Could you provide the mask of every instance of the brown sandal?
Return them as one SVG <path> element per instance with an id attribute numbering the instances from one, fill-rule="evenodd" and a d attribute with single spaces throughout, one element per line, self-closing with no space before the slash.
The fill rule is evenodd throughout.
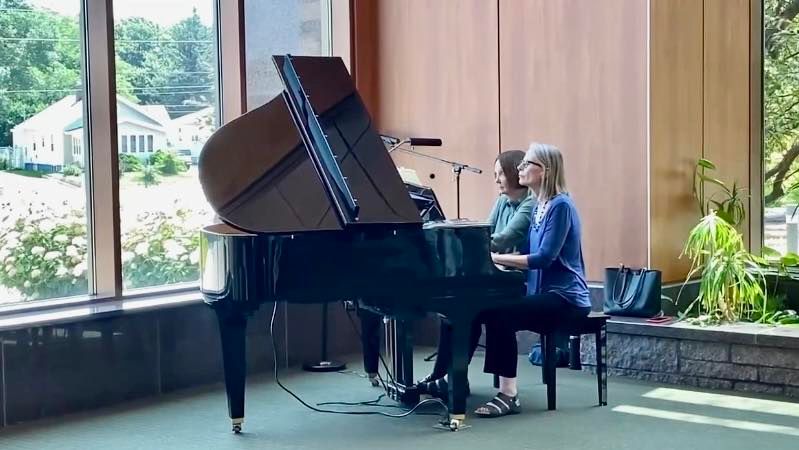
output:
<path id="1" fill-rule="evenodd" d="M 493 399 L 477 409 L 474 412 L 477 416 L 482 417 L 491 418 L 520 413 L 521 411 L 521 407 L 518 395 L 514 397 L 511 397 L 501 392 L 499 392 Z"/>

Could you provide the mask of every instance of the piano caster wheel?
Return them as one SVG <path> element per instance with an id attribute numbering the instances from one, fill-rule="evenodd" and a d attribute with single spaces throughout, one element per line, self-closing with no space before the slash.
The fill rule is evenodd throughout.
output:
<path id="1" fill-rule="evenodd" d="M 232 430 L 234 434 L 240 434 L 242 429 L 242 427 L 243 419 L 234 419 L 232 423 Z"/>

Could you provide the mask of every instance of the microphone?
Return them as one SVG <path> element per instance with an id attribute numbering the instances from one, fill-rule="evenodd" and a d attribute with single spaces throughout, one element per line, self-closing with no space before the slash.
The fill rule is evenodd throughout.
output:
<path id="1" fill-rule="evenodd" d="M 396 145 L 400 143 L 401 141 L 400 139 L 392 136 L 386 135 L 380 135 L 380 138 L 386 143 L 390 145 Z"/>
<path id="2" fill-rule="evenodd" d="M 442 145 L 442 140 L 435 138 L 408 138 L 409 145 L 414 146 L 435 146 L 437 147 Z"/>

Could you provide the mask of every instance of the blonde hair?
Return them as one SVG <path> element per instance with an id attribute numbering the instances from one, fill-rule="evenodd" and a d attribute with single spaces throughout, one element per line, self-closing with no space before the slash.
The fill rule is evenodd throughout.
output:
<path id="1" fill-rule="evenodd" d="M 561 193 L 568 193 L 566 186 L 564 165 L 562 155 L 560 151 L 557 147 L 552 145 L 534 142 L 529 145 L 526 155 L 526 159 L 538 161 L 543 167 L 544 171 L 538 193 L 538 201 L 544 202 Z"/>

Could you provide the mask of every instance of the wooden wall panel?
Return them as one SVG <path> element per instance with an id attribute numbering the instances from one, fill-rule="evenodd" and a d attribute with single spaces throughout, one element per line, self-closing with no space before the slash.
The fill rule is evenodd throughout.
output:
<path id="1" fill-rule="evenodd" d="M 400 0 L 377 1 L 378 95 L 380 104 L 374 114 L 381 132 L 400 137 L 440 137 L 444 144 L 441 148 L 416 148 L 421 152 L 474 166 L 483 170 L 483 174 L 463 173 L 461 180 L 461 216 L 469 218 L 485 220 L 496 194 L 493 182 L 493 162 L 498 152 L 498 132 L 497 2 L 481 0 Z M 437 162 L 396 153 L 395 160 L 398 165 L 416 169 L 423 182 L 433 187 L 448 216 L 455 218 L 455 181 L 450 167 Z"/>
<path id="2" fill-rule="evenodd" d="M 700 217 L 692 192 L 693 170 L 697 161 L 702 155 L 703 125 L 703 45 L 703 3 L 695 0 L 650 0 L 650 166 L 651 266 L 663 270 L 663 282 L 682 281 L 691 266 L 687 259 L 678 259 L 687 235 Z"/>
<path id="3" fill-rule="evenodd" d="M 648 226 L 647 203 L 647 3 L 639 0 L 605 0 L 598 2 L 575 0 L 532 0 L 526 1 L 500 0 L 500 124 L 502 148 L 526 148 L 531 140 L 558 145 L 564 153 L 569 186 L 580 210 L 584 229 L 584 249 L 589 280 L 601 281 L 604 267 L 621 263 L 632 265 L 647 265 Z"/>
<path id="4" fill-rule="evenodd" d="M 359 92 L 369 112 L 375 121 L 379 103 L 378 80 L 381 73 L 382 73 L 377 44 L 378 32 L 377 4 L 375 0 L 353 0 L 350 5 L 351 25 L 350 71 Z"/>
<path id="5" fill-rule="evenodd" d="M 748 189 L 750 173 L 749 165 L 750 145 L 750 97 L 749 84 L 750 68 L 749 64 L 750 46 L 750 0 L 704 0 L 704 155 L 719 167 L 717 177 L 731 185 L 734 180 Z M 742 226 L 748 238 L 748 223 Z"/>

